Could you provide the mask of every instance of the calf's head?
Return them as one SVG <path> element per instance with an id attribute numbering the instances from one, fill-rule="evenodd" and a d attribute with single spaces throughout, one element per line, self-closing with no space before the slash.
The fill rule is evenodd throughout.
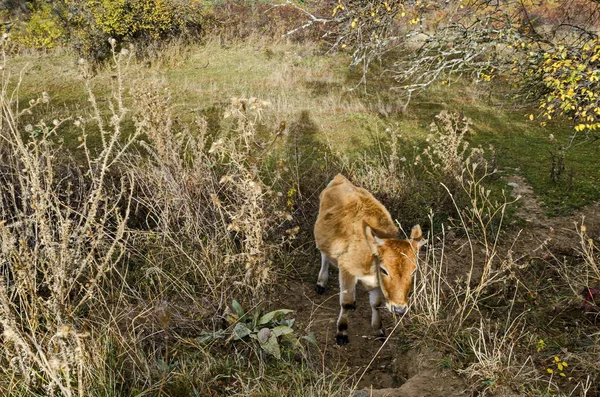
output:
<path id="1" fill-rule="evenodd" d="M 376 271 L 378 272 L 379 284 L 386 300 L 386 306 L 390 312 L 401 315 L 406 312 L 408 305 L 408 297 L 412 283 L 412 277 L 417 265 L 417 258 L 419 250 L 427 242 L 423 238 L 420 226 L 417 225 L 412 228 L 410 239 L 406 240 L 392 239 L 381 239 L 373 235 L 371 229 L 367 226 L 366 231 L 367 241 L 375 258 Z"/>

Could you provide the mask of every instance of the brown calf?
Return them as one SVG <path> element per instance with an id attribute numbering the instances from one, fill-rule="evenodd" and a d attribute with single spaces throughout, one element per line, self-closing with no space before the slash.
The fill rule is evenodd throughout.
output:
<path id="1" fill-rule="evenodd" d="M 419 225 L 414 226 L 409 240 L 397 239 L 399 231 L 385 207 L 366 190 L 355 186 L 339 173 L 320 194 L 320 208 L 314 231 L 317 248 L 321 251 L 321 266 L 316 287 L 316 293 L 323 294 L 328 280 L 330 263 L 339 268 L 340 294 L 341 311 L 338 319 L 336 340 L 339 345 L 348 343 L 347 330 L 348 326 L 347 311 L 355 308 L 355 288 L 357 281 L 361 281 L 369 291 L 372 314 L 372 327 L 381 337 L 385 334 L 378 308 L 385 299 L 387 308 L 392 312 L 401 315 L 407 311 L 407 299 L 412 282 L 412 275 L 416 267 L 416 259 L 419 249 L 427 241 L 422 239 L 422 233 Z"/>

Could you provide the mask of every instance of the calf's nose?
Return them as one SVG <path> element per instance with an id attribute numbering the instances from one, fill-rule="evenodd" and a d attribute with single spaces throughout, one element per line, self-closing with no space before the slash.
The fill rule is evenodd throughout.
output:
<path id="1" fill-rule="evenodd" d="M 396 305 L 392 306 L 393 313 L 397 315 L 401 315 L 405 314 L 407 310 L 407 306 L 406 305 L 402 305 L 398 306 L 399 305 Z"/>

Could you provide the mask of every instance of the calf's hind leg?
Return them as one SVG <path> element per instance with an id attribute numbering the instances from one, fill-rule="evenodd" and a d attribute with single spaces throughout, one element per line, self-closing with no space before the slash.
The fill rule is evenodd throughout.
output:
<path id="1" fill-rule="evenodd" d="M 339 346 L 349 343 L 347 332 L 348 326 L 348 318 L 347 311 L 356 309 L 355 302 L 355 289 L 357 281 L 356 278 L 340 268 L 339 276 L 340 286 L 340 307 L 341 305 L 340 314 L 337 323 L 337 328 L 336 341 Z"/>
<path id="2" fill-rule="evenodd" d="M 330 261 L 325 254 L 321 252 L 321 267 L 316 285 L 314 290 L 319 294 L 323 294 L 328 281 L 329 275 L 329 265 Z"/>

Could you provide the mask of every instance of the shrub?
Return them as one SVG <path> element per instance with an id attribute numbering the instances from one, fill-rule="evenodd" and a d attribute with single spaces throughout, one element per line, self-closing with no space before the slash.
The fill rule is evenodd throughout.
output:
<path id="1" fill-rule="evenodd" d="M 107 43 L 109 38 L 114 38 L 120 45 L 125 42 L 135 42 L 141 44 L 137 47 L 147 51 L 176 38 L 199 35 L 204 23 L 204 5 L 200 2 L 181 2 L 174 0 L 145 0 L 141 1 L 127 0 L 110 1 L 106 0 L 89 0 L 81 2 L 74 0 L 63 0 L 53 5 L 53 11 L 58 15 L 63 27 L 67 31 L 71 43 L 81 56 L 89 60 L 98 61 L 106 59 L 110 56 L 110 47 Z M 146 55 L 146 51 L 140 50 L 137 55 Z"/>
<path id="2" fill-rule="evenodd" d="M 44 49 L 51 49 L 61 44 L 61 41 L 65 39 L 65 31 L 59 20 L 53 12 L 53 6 L 49 3 L 43 0 L 38 0 L 30 4 L 31 13 L 26 21 L 20 22 L 15 29 L 13 36 L 13 40 L 17 43 L 27 48 Z"/>
<path id="3" fill-rule="evenodd" d="M 176 4 L 168 0 L 144 0 L 140 1 L 122 0 L 113 1 L 103 0 L 87 0 L 86 5 L 91 12 L 94 22 L 102 32 L 112 37 L 118 38 L 144 36 L 154 39 L 164 38 L 165 34 L 179 30 L 185 25 L 179 14 Z"/>
<path id="4" fill-rule="evenodd" d="M 596 39 L 586 43 L 579 48 L 575 47 L 568 48 L 564 46 L 549 49 L 545 52 L 533 72 L 543 84 L 545 89 L 545 94 L 540 101 L 540 109 L 542 109 L 542 124 L 545 118 L 549 120 L 556 115 L 566 115 L 575 122 L 575 131 L 594 131 L 600 128 L 600 108 L 598 104 L 598 92 L 600 88 L 600 72 L 598 68 L 600 61 L 600 40 Z M 532 53 L 532 59 L 535 55 L 540 55 Z M 534 60 L 529 64 L 535 64 Z"/>

